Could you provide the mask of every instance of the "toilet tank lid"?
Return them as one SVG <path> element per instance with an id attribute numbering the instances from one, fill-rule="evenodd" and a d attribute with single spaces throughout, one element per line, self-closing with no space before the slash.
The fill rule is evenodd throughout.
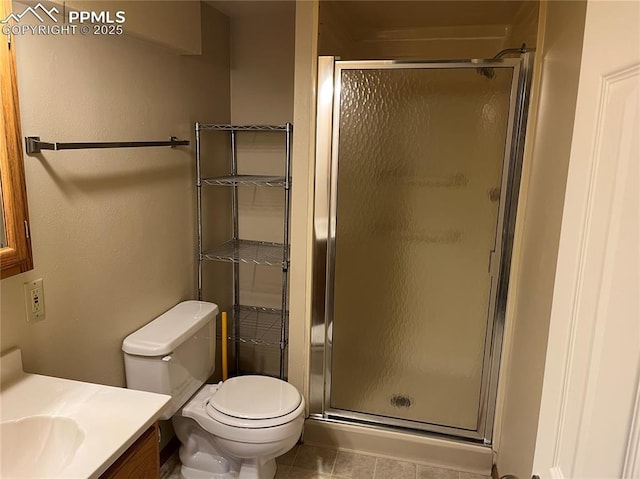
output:
<path id="1" fill-rule="evenodd" d="M 186 339 L 209 322 L 215 319 L 218 312 L 218 306 L 213 303 L 198 301 L 184 301 L 175 306 L 141 328 L 126 337 L 121 348 L 125 353 L 143 356 L 158 356 L 165 355 L 171 352 Z"/>

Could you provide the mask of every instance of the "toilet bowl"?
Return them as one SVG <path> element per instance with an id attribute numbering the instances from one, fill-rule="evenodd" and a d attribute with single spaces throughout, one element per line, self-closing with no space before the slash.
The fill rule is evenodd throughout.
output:
<path id="1" fill-rule="evenodd" d="M 215 304 L 197 301 L 188 301 L 179 304 L 125 339 L 123 344 L 127 387 L 172 395 L 172 402 L 160 419 L 172 419 L 175 431 L 180 442 L 181 476 L 185 479 L 208 479 L 214 477 L 220 479 L 272 479 L 276 471 L 275 458 L 291 449 L 300 437 L 304 421 L 304 399 L 291 384 L 275 378 L 255 375 L 235 377 L 217 384 L 203 384 L 214 371 L 215 333 L 215 319 L 219 309 Z"/>
<path id="2" fill-rule="evenodd" d="M 173 423 L 176 434 L 183 445 L 192 441 L 192 447 L 181 449 L 180 456 L 183 467 L 183 475 L 186 479 L 205 477 L 196 474 L 197 470 L 229 475 L 229 477 L 251 478 L 274 477 L 276 468 L 275 458 L 291 449 L 299 439 L 304 421 L 304 401 L 291 385 L 273 378 L 257 376 L 243 376 L 230 379 L 218 385 L 205 385 L 173 418 Z M 279 402 L 279 410 L 266 411 L 240 404 L 234 408 L 232 416 L 216 408 L 218 400 L 224 395 L 227 386 L 231 386 L 239 392 L 245 389 L 254 393 L 247 397 L 255 398 L 260 397 L 260 401 L 254 404 L 262 406 L 269 402 L 275 406 Z M 264 390 L 265 380 L 271 380 L 274 387 L 281 383 L 292 388 L 298 396 L 295 400 L 284 395 L 276 395 Z M 196 426 L 208 434 L 192 434 Z M 264 392 L 259 396 L 255 396 L 256 389 Z"/>

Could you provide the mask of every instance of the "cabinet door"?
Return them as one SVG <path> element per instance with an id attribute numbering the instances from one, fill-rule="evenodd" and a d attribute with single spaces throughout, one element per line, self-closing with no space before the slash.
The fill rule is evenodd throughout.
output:
<path id="1" fill-rule="evenodd" d="M 159 448 L 157 423 L 144 433 L 101 477 L 101 479 L 158 479 L 160 475 L 159 456 Z"/>

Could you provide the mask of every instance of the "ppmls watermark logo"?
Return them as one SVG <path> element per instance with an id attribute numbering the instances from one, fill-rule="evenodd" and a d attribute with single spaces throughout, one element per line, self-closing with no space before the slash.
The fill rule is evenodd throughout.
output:
<path id="1" fill-rule="evenodd" d="M 55 22 L 59 20 L 53 15 L 59 14 L 59 10 L 55 7 L 51 8 L 51 10 L 47 10 L 40 2 L 34 7 L 28 6 L 23 12 L 18 14 L 14 13 L 9 14 L 7 18 L 0 21 L 3 24 L 7 24 L 11 20 L 18 23 L 29 13 L 31 14 L 42 23 L 46 22 L 45 21 L 44 16 L 48 17 Z"/>
<path id="2" fill-rule="evenodd" d="M 59 10 L 55 7 L 48 9 L 40 3 L 33 6 L 29 6 L 19 13 L 11 13 L 4 19 L 0 20 L 0 31 L 5 35 L 23 35 L 27 34 L 38 35 L 121 35 L 123 31 L 123 25 L 127 19 L 124 11 L 111 12 L 107 11 L 83 11 L 69 10 L 66 15 L 61 15 Z"/>

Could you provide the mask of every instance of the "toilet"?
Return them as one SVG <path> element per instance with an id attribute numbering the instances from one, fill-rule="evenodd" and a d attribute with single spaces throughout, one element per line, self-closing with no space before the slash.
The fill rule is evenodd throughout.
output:
<path id="1" fill-rule="evenodd" d="M 123 345 L 127 387 L 170 395 L 172 399 L 160 419 L 171 419 L 180 443 L 181 476 L 185 479 L 236 479 L 272 479 L 276 472 L 275 458 L 291 449 L 301 436 L 304 419 L 305 401 L 295 387 L 280 379 L 256 375 L 234 377 L 217 384 L 204 384 L 215 370 L 215 324 L 218 308 L 216 304 L 199 301 L 184 301 L 125 338 Z"/>

